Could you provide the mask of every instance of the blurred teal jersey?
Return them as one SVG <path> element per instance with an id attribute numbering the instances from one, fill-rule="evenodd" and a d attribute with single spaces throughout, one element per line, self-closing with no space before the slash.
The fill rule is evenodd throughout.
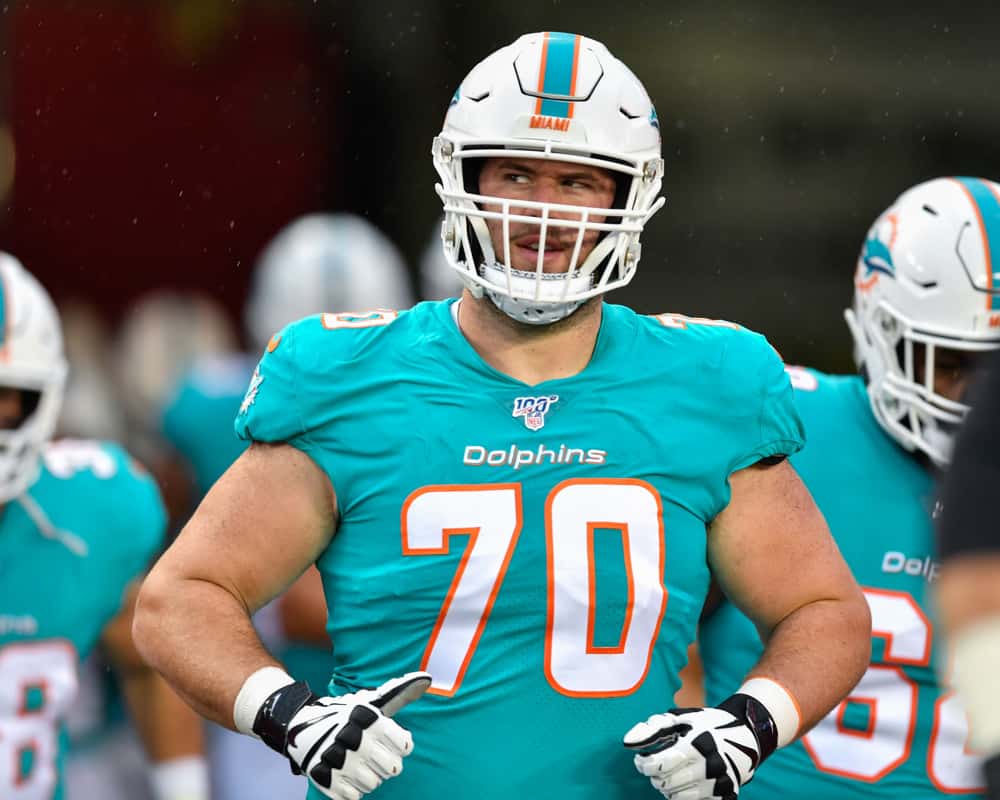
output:
<path id="1" fill-rule="evenodd" d="M 966 717 L 951 692 L 937 683 L 935 659 L 942 657 L 929 596 L 939 567 L 932 557 L 934 488 L 932 476 L 913 455 L 905 451 L 877 425 L 860 377 L 830 375 L 790 366 L 796 404 L 806 428 L 809 444 L 791 460 L 824 514 L 841 551 L 866 594 L 873 616 L 872 664 L 852 694 L 800 741 L 775 753 L 740 794 L 741 798 L 805 797 L 815 800 L 851 800 L 855 798 L 933 798 L 948 793 L 976 793 L 978 785 L 977 760 L 966 751 Z M 699 635 L 708 703 L 717 703 L 735 690 L 764 650 L 753 624 L 726 602 L 702 625 Z"/>
<path id="2" fill-rule="evenodd" d="M 228 355 L 206 357 L 198 360 L 183 377 L 163 413 L 162 429 L 166 438 L 191 467 L 199 494 L 204 495 L 246 447 L 246 443 L 235 435 L 232 428 L 232 420 L 237 411 L 257 359 L 245 354 L 238 353 Z"/>
<path id="3" fill-rule="evenodd" d="M 76 695 L 78 665 L 99 639 L 100 633 L 120 608 L 128 583 L 141 575 L 163 543 L 167 517 L 154 480 L 116 444 L 65 439 L 49 445 L 43 453 L 41 474 L 25 495 L 4 505 L 0 519 L 0 797 L 12 800 L 59 800 L 62 796 L 60 777 L 65 741 L 61 720 Z"/>
<path id="4" fill-rule="evenodd" d="M 670 706 L 708 585 L 705 526 L 729 503 L 728 475 L 765 457 L 795 452 L 802 444 L 801 428 L 781 362 L 763 337 L 727 323 L 670 316 L 643 317 L 622 306 L 606 305 L 591 363 L 579 375 L 528 386 L 485 364 L 459 332 L 449 299 L 400 313 L 330 314 L 307 318 L 285 329 L 258 366 L 235 423 L 247 439 L 288 442 L 308 454 L 329 477 L 337 494 L 340 528 L 318 562 L 325 585 L 335 666 L 330 692 L 339 694 L 423 667 L 435 679 L 428 695 L 398 713 L 399 722 L 413 731 L 416 746 L 400 777 L 387 782 L 373 796 L 383 799 L 449 796 L 485 800 L 548 796 L 576 800 L 656 796 L 621 743 L 632 724 Z"/>

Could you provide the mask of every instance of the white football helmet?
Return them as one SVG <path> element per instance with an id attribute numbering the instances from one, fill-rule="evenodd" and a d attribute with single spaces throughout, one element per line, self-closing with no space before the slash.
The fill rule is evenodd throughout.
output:
<path id="1" fill-rule="evenodd" d="M 38 477 L 42 449 L 53 435 L 62 403 L 68 368 L 64 354 L 60 320 L 49 295 L 36 279 L 10 254 L 0 252 L 0 380 L 0 386 L 20 389 L 28 393 L 25 397 L 25 415 L 18 428 L 0 429 L 0 503 L 5 503 L 21 495 Z"/>
<path id="2" fill-rule="evenodd" d="M 318 214 L 302 216 L 282 229 L 265 248 L 257 262 L 245 310 L 245 325 L 252 344 L 261 351 L 272 336 L 285 325 L 299 318 L 322 312 L 361 311 L 383 308 L 397 309 L 408 308 L 413 301 L 409 278 L 403 259 L 389 238 L 364 218 L 348 213 Z"/>
<path id="3" fill-rule="evenodd" d="M 493 53 L 473 68 L 453 96 L 442 130 L 431 146 L 434 165 L 442 182 L 435 187 L 446 211 L 442 235 L 446 259 L 477 297 L 485 292 L 499 308 L 518 321 L 544 325 L 567 316 L 589 298 L 628 284 L 634 275 L 640 256 L 640 235 L 646 222 L 665 202 L 658 196 L 663 174 L 659 126 L 654 106 L 638 78 L 600 42 L 581 36 L 562 33 L 532 33 Z M 504 199 L 479 195 L 478 176 L 482 158 L 511 157 L 576 163 L 606 169 L 614 176 L 618 187 L 612 209 Z M 535 271 L 512 269 L 508 236 L 510 223 L 539 226 L 539 257 Z M 576 230 L 576 244 L 567 274 L 543 273 L 546 233 L 556 227 Z M 602 238 L 585 260 L 578 264 L 581 246 L 587 233 L 597 231 Z M 498 254 L 485 220 L 501 220 L 505 239 Z"/>
<path id="4" fill-rule="evenodd" d="M 879 424 L 907 449 L 924 451 L 939 467 L 947 464 L 955 431 L 969 407 L 935 392 L 935 352 L 943 348 L 972 353 L 1000 348 L 1000 185 L 984 179 L 957 177 L 931 180 L 906 190 L 875 222 L 867 234 L 857 262 L 853 308 L 844 313 L 855 343 L 855 359 L 866 381 L 872 408 Z"/>

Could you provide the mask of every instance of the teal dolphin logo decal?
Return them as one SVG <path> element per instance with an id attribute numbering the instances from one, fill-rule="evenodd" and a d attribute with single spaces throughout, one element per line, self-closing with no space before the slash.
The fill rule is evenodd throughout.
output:
<path id="1" fill-rule="evenodd" d="M 651 110 L 649 120 L 650 124 L 659 131 L 660 125 L 659 127 L 658 117 L 656 112 L 655 107 L 651 107 Z"/>
<path id="2" fill-rule="evenodd" d="M 455 105 L 459 102 L 461 95 L 461 85 L 456 90 L 449 104 L 449 108 Z"/>
<path id="3" fill-rule="evenodd" d="M 865 240 L 862 258 L 866 268 L 866 276 L 870 276 L 874 272 L 880 272 L 895 278 L 895 268 L 891 252 L 887 245 L 878 239 L 877 235 Z"/>

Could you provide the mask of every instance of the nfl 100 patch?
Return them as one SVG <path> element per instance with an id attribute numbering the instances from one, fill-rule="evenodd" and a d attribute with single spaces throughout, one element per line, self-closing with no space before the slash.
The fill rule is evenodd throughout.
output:
<path id="1" fill-rule="evenodd" d="M 545 425 L 545 416 L 552 406 L 559 399 L 558 395 L 548 395 L 544 396 L 528 396 L 515 398 L 512 413 L 513 418 L 522 418 L 526 427 L 534 432 L 540 429 Z"/>

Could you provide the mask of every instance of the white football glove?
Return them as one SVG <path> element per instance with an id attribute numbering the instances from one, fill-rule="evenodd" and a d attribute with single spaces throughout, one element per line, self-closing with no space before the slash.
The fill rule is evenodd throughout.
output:
<path id="1" fill-rule="evenodd" d="M 652 785 L 670 800 L 736 800 L 741 786 L 751 780 L 758 766 L 777 747 L 777 731 L 771 715 L 758 700 L 743 694 L 735 694 L 715 708 L 674 708 L 666 713 L 652 716 L 634 726 L 624 737 L 624 746 L 637 752 L 633 760 L 638 771 L 649 778 Z"/>
<path id="2" fill-rule="evenodd" d="M 265 743 L 288 758 L 295 774 L 306 774 L 313 785 L 326 797 L 336 800 L 357 800 L 402 771 L 402 759 L 413 750 L 412 735 L 390 717 L 400 709 L 421 696 L 431 684 L 431 676 L 423 672 L 414 672 L 388 681 L 376 689 L 365 689 L 346 695 L 317 697 L 304 682 L 292 683 L 272 693 L 259 709 L 252 729 Z"/>

